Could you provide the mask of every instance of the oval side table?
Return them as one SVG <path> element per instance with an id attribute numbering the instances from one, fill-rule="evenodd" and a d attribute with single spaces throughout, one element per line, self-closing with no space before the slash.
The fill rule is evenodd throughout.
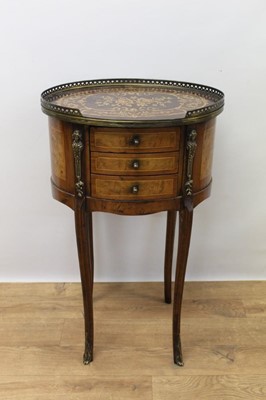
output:
<path id="1" fill-rule="evenodd" d="M 185 82 L 135 79 L 108 79 L 68 83 L 53 87 L 43 92 L 41 96 L 42 111 L 49 116 L 49 125 L 52 173 L 51 181 L 53 197 L 74 210 L 77 243 L 83 296 L 85 328 L 85 350 L 83 358 L 84 364 L 90 363 L 93 359 L 93 246 L 92 213 L 96 211 L 108 212 L 123 215 L 144 215 L 163 211 L 167 212 L 165 258 L 164 269 L 164 294 L 166 303 L 171 303 L 171 278 L 176 215 L 179 210 L 179 231 L 178 250 L 173 301 L 173 351 L 174 361 L 179 367 L 183 365 L 180 336 L 180 322 L 182 298 L 192 225 L 193 209 L 210 195 L 212 158 L 216 116 L 222 112 L 224 103 L 224 96 L 222 92 L 212 87 Z"/>

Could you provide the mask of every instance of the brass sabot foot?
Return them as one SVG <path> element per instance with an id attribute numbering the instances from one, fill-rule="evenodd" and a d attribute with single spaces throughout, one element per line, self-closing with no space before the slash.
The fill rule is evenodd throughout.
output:
<path id="1" fill-rule="evenodd" d="M 91 354 L 87 352 L 88 353 L 84 353 L 83 358 L 83 364 L 86 365 L 90 364 L 92 361 L 92 356 Z"/>
<path id="2" fill-rule="evenodd" d="M 90 364 L 93 360 L 93 353 L 92 346 L 86 339 L 85 344 L 85 349 L 83 357 L 83 364 L 86 365 Z"/>
<path id="3" fill-rule="evenodd" d="M 183 360 L 182 355 L 179 354 L 175 356 L 175 361 L 174 359 L 175 364 L 181 367 L 185 366 L 184 365 L 184 364 Z"/>
<path id="4" fill-rule="evenodd" d="M 183 358 L 182 354 L 181 343 L 180 337 L 179 335 L 174 345 L 174 363 L 179 366 L 182 367 L 184 366 Z"/>

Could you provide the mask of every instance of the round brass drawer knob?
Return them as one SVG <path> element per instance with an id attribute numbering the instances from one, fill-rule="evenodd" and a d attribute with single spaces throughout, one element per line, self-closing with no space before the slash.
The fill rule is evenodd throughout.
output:
<path id="1" fill-rule="evenodd" d="M 139 191 L 139 186 L 137 185 L 133 185 L 131 189 L 131 191 L 133 194 L 137 194 Z"/>
<path id="2" fill-rule="evenodd" d="M 138 146 L 140 143 L 140 137 L 136 135 L 134 136 L 130 139 L 130 144 L 134 146 Z"/>
<path id="3" fill-rule="evenodd" d="M 139 168 L 140 164 L 138 160 L 133 160 L 132 163 L 132 168 L 137 169 Z"/>

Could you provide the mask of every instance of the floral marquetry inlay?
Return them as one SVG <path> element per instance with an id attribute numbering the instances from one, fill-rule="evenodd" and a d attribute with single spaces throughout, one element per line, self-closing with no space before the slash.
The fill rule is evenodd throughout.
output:
<path id="1" fill-rule="evenodd" d="M 52 87 L 43 92 L 41 96 L 42 111 L 51 116 L 60 116 L 63 120 L 100 126 L 110 126 L 110 122 L 114 127 L 149 126 L 160 126 L 167 121 L 168 126 L 174 125 L 178 122 L 183 123 L 201 121 L 217 115 L 223 110 L 224 96 L 222 92 L 212 87 L 193 83 L 166 80 L 134 79 L 104 79 L 73 82 Z"/>
<path id="2" fill-rule="evenodd" d="M 67 92 L 53 101 L 54 105 L 70 108 L 75 108 L 79 110 L 83 116 L 91 118 L 99 118 L 129 120 L 161 119 L 176 118 L 185 118 L 187 111 L 208 106 L 212 104 L 212 100 L 201 96 L 196 92 L 179 90 L 167 88 L 156 88 L 110 87 L 108 88 L 97 88 L 85 89 L 78 91 Z"/>

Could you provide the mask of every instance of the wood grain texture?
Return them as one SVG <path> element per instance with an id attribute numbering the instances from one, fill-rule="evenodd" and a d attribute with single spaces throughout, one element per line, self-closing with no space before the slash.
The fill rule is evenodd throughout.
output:
<path id="1" fill-rule="evenodd" d="M 168 211 L 167 215 L 166 232 L 165 247 L 164 270 L 164 290 L 165 302 L 169 304 L 171 303 L 172 295 L 172 274 L 173 254 L 175 235 L 176 222 L 177 212 L 175 211 Z"/>
<path id="2" fill-rule="evenodd" d="M 65 122 L 49 116 L 50 148 L 51 152 L 52 180 L 57 187 L 70 193 L 74 193 L 74 163 L 72 151 L 72 135 L 74 127 L 71 123 Z"/>
<path id="3" fill-rule="evenodd" d="M 93 197 L 103 199 L 126 200 L 139 200 L 148 199 L 152 200 L 156 199 L 173 198 L 177 195 L 177 175 L 162 175 L 154 177 L 140 176 L 125 177 L 121 176 L 111 176 L 91 174 L 91 191 Z M 133 187 L 137 187 L 137 192 L 133 193 Z"/>
<path id="4" fill-rule="evenodd" d="M 197 146 L 194 159 L 193 168 L 193 191 L 198 191 L 202 189 L 207 186 L 210 182 L 212 177 L 212 165 L 213 153 L 215 130 L 215 126 L 216 120 L 212 119 L 206 122 L 197 124 L 193 127 L 197 131 L 196 142 Z"/>
<path id="5" fill-rule="evenodd" d="M 75 216 L 75 224 L 77 245 L 79 262 L 83 299 L 85 334 L 85 347 L 83 359 L 84 363 L 90 363 L 93 359 L 93 341 L 94 335 L 93 322 L 93 284 L 94 268 L 93 264 L 94 260 L 93 251 L 93 243 L 91 235 L 92 233 L 92 218 L 91 213 L 86 213 L 84 199 L 76 199 Z"/>
<path id="6" fill-rule="evenodd" d="M 250 376 L 238 376 L 233 375 L 229 376 L 225 375 L 225 376 L 220 375 L 218 376 L 205 376 L 183 377 L 169 377 L 165 378 L 155 377 L 153 379 L 153 386 L 154 400 L 171 400 L 175 398 L 176 395 L 179 400 L 189 400 L 193 399 L 202 400 L 232 400 L 236 399 L 243 400 L 264 400 L 266 397 L 266 383 L 265 376 L 252 375 Z"/>
<path id="7" fill-rule="evenodd" d="M 205 185 L 210 181 L 211 177 L 212 163 L 214 146 L 215 124 L 216 120 L 214 119 L 207 123 L 206 122 L 205 129 L 203 135 L 202 159 L 201 163 L 200 176 L 201 181 L 203 181 L 202 185 L 204 186 Z"/>
<path id="8" fill-rule="evenodd" d="M 94 291 L 95 343 L 94 360 L 88 367 L 82 364 L 83 338 L 82 292 L 80 284 L 0 284 L 0 398 L 7 400 L 58 400 L 64 398 L 79 400 L 86 399 L 137 399 L 172 400 L 179 399 L 258 400 L 266 398 L 266 332 L 265 301 L 266 282 L 189 282 L 185 283 L 182 316 L 182 339 L 185 366 L 179 369 L 171 361 L 171 320 L 172 306 L 163 302 L 164 283 L 109 283 L 95 284 Z"/>
<path id="9" fill-rule="evenodd" d="M 62 128 L 62 122 L 59 120 L 50 118 L 49 121 L 50 146 L 51 158 L 51 167 L 53 176 L 64 181 L 66 180 L 66 171 L 65 148 L 65 140 L 64 131 Z"/>
<path id="10" fill-rule="evenodd" d="M 131 153 L 139 152 L 140 153 L 164 152 L 175 151 L 179 149 L 180 135 L 180 127 L 166 128 L 127 129 L 123 128 L 98 128 L 92 127 L 90 131 L 91 149 L 93 151 L 107 152 L 124 153 L 124 152 Z M 134 144 L 133 138 L 138 138 L 138 144 Z"/>
<path id="11" fill-rule="evenodd" d="M 65 399 L 86 400 L 98 400 L 102 399 L 111 400 L 115 399 L 120 400 L 129 399 L 152 400 L 151 378 L 138 376 L 132 377 L 121 377 L 121 378 L 101 376 L 88 379 L 86 376 L 69 376 L 42 376 L 8 377 L 0 379 L 0 397 L 6 400 L 16 399 L 19 391 L 22 399 L 59 400 Z"/>
<path id="12" fill-rule="evenodd" d="M 137 153 L 129 154 L 103 153 L 97 152 L 91 152 L 91 165 L 92 173 L 114 175 L 151 175 L 170 174 L 178 172 L 179 163 L 178 160 L 179 154 L 178 152 L 150 154 L 139 154 Z"/>

